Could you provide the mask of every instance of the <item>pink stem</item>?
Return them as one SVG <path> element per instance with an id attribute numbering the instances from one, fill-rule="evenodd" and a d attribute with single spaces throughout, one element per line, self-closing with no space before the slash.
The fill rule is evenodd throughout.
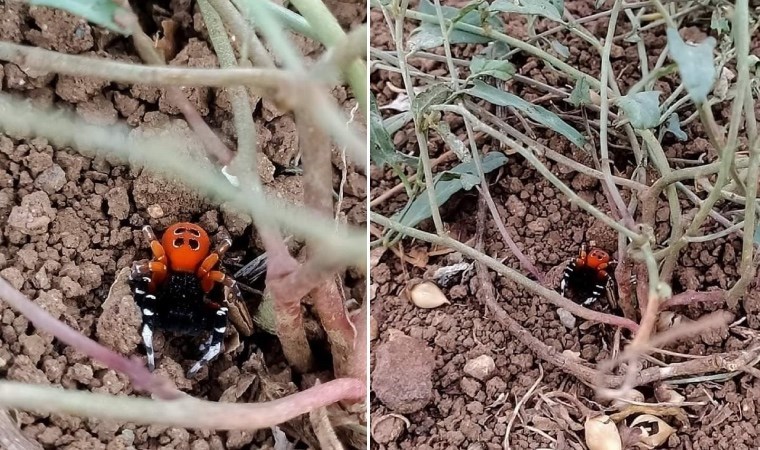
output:
<path id="1" fill-rule="evenodd" d="M 169 380 L 152 374 L 143 364 L 129 359 L 90 339 L 52 316 L 10 285 L 7 281 L 0 277 L 0 297 L 7 303 L 30 320 L 38 330 L 44 331 L 53 335 L 63 342 L 75 348 L 111 368 L 128 376 L 136 388 L 149 392 L 162 399 L 175 399 L 185 395 L 177 390 Z"/>

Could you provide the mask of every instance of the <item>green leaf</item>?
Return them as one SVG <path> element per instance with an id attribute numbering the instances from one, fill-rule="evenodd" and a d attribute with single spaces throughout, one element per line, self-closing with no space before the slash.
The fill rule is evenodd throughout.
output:
<path id="1" fill-rule="evenodd" d="M 430 107 L 434 105 L 443 105 L 451 95 L 452 91 L 446 84 L 442 83 L 432 85 L 425 90 L 417 94 L 411 104 L 411 111 L 418 126 L 425 130 L 424 121 L 425 123 L 424 116 L 428 112 Z"/>
<path id="2" fill-rule="evenodd" d="M 677 113 L 672 113 L 668 118 L 666 124 L 666 131 L 674 135 L 675 138 L 682 142 L 687 140 L 688 138 L 687 134 L 681 129 L 680 125 L 680 121 Z"/>
<path id="3" fill-rule="evenodd" d="M 478 185 L 480 181 L 474 161 L 470 161 L 458 165 L 448 171 L 438 174 L 434 181 L 436 204 L 440 207 L 456 193 L 462 190 L 468 190 Z M 423 189 L 414 200 L 408 204 L 405 208 L 394 215 L 392 219 L 412 228 L 432 215 L 428 193 Z M 483 157 L 481 162 L 484 173 L 488 173 L 506 164 L 508 158 L 500 152 L 490 152 Z"/>
<path id="4" fill-rule="evenodd" d="M 408 41 L 410 51 L 414 51 L 434 48 L 443 45 L 443 37 L 439 21 L 430 22 L 423 22 L 417 29 L 413 30 Z M 484 21 L 477 7 L 472 7 L 462 15 L 463 9 L 467 9 L 471 4 L 461 10 L 450 6 L 441 6 L 442 13 L 445 19 L 477 26 L 484 26 Z M 485 44 L 490 42 L 494 39 L 454 28 L 449 34 L 448 39 L 451 44 Z M 418 11 L 438 18 L 435 5 L 428 0 L 420 0 Z M 497 18 L 489 15 L 485 21 L 490 28 L 496 30 L 503 30 L 503 23 Z"/>
<path id="5" fill-rule="evenodd" d="M 682 81 L 693 102 L 698 105 L 702 104 L 706 99 L 716 79 L 716 70 L 713 58 L 713 51 L 716 45 L 716 41 L 713 37 L 709 37 L 697 45 L 690 45 L 685 43 L 676 29 L 667 28 L 667 43 L 671 57 L 677 63 Z"/>
<path id="6" fill-rule="evenodd" d="M 479 54 L 483 56 L 487 59 L 505 59 L 509 53 L 511 49 L 506 43 L 500 41 L 496 41 L 488 44 Z"/>
<path id="7" fill-rule="evenodd" d="M 582 149 L 585 142 L 584 137 L 576 130 L 555 114 L 540 106 L 534 105 L 517 96 L 493 87 L 479 80 L 474 80 L 474 87 L 467 90 L 466 92 L 471 95 L 485 100 L 493 104 L 501 106 L 513 107 L 519 110 L 535 121 L 561 134 L 566 137 L 574 144 Z"/>
<path id="8" fill-rule="evenodd" d="M 633 127 L 637 129 L 644 129 L 653 128 L 659 125 L 660 114 L 659 107 L 659 101 L 660 91 L 646 91 L 620 97 L 617 101 L 618 106 L 622 109 Z"/>
<path id="9" fill-rule="evenodd" d="M 90 22 L 126 36 L 130 36 L 131 32 L 117 24 L 115 18 L 118 15 L 124 15 L 129 14 L 129 11 L 121 6 L 115 0 L 29 0 L 30 5 L 52 7 L 66 11 L 83 18 Z"/>
<path id="10" fill-rule="evenodd" d="M 370 93 L 370 124 L 371 142 L 370 157 L 373 163 L 382 168 L 387 164 L 395 164 L 400 161 L 394 145 L 387 130 L 383 124 L 383 120 L 377 105 L 375 95 Z"/>
<path id="11" fill-rule="evenodd" d="M 470 78 L 474 78 L 482 76 L 491 76 L 505 81 L 510 79 L 516 71 L 514 65 L 507 61 L 503 60 L 498 60 L 486 59 L 479 56 L 474 56 L 470 63 L 470 69 L 471 73 Z"/>
<path id="12" fill-rule="evenodd" d="M 394 115 L 383 120 L 383 125 L 385 129 L 389 135 L 393 135 L 397 131 L 405 126 L 413 117 L 411 111 L 406 111 L 401 113 Z"/>
<path id="13" fill-rule="evenodd" d="M 480 183 L 480 178 L 476 175 L 465 173 L 460 176 L 460 181 L 464 190 L 470 190 L 476 186 Z"/>
<path id="14" fill-rule="evenodd" d="M 585 77 L 581 77 L 577 82 L 568 100 L 573 106 L 579 107 L 582 105 L 586 105 L 591 104 L 590 91 L 589 87 L 588 82 Z"/>
<path id="15" fill-rule="evenodd" d="M 453 133 L 452 133 L 448 122 L 444 121 L 440 121 L 435 124 L 435 129 L 449 148 L 455 153 L 459 160 L 465 162 L 469 161 L 471 157 L 464 143 Z"/>
<path id="16" fill-rule="evenodd" d="M 570 54 L 568 47 L 556 40 L 552 40 L 551 42 L 551 46 L 552 48 L 563 60 L 569 58 Z"/>
<path id="17" fill-rule="evenodd" d="M 502 12 L 541 16 L 558 22 L 562 22 L 561 13 L 553 1 L 547 0 L 496 0 L 490 5 L 490 10 L 496 12 Z"/>
<path id="18" fill-rule="evenodd" d="M 712 15 L 711 19 L 710 28 L 716 31 L 719 35 L 724 32 L 730 32 L 730 27 L 728 19 L 722 16 L 720 8 L 715 8 Z"/>
<path id="19" fill-rule="evenodd" d="M 485 0 L 473 0 L 463 7 L 458 13 L 452 20 L 452 24 L 458 22 L 463 19 L 471 12 L 479 9 L 481 5 L 485 4 Z"/>

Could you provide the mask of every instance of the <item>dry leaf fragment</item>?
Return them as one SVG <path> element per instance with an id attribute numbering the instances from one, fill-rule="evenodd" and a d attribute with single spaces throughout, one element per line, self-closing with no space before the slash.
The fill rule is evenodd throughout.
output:
<path id="1" fill-rule="evenodd" d="M 585 423 L 585 434 L 586 444 L 590 450 L 622 450 L 622 442 L 616 425 L 608 415 L 600 415 L 599 416 L 588 418 Z"/>
<path id="2" fill-rule="evenodd" d="M 655 416 L 649 414 L 645 414 L 637 417 L 631 424 L 631 428 L 639 428 L 642 432 L 639 441 L 638 446 L 647 449 L 653 449 L 658 447 L 665 443 L 675 430 L 669 425 L 661 419 Z"/>
<path id="3" fill-rule="evenodd" d="M 425 281 L 415 286 L 409 290 L 409 296 L 411 300 L 417 307 L 429 309 L 430 308 L 434 308 L 451 303 L 437 285 L 429 281 Z"/>

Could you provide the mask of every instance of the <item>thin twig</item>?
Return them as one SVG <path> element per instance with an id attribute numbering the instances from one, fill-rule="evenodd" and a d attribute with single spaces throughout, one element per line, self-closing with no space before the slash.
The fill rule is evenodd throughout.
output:
<path id="1" fill-rule="evenodd" d="M 0 406 L 16 408 L 43 413 L 68 414 L 85 417 L 92 417 L 124 423 L 128 422 L 141 425 L 161 425 L 186 428 L 229 430 L 255 430 L 275 426 L 318 408 L 346 399 L 362 399 L 365 394 L 363 381 L 351 379 L 336 379 L 274 401 L 255 403 L 238 403 L 205 401 L 186 396 L 170 401 L 67 390 L 50 386 L 35 385 L 9 381 L 0 381 Z"/>
<path id="2" fill-rule="evenodd" d="M 13 287 L 4 279 L 0 276 L 0 298 L 14 309 L 25 316 L 34 325 L 37 330 L 49 333 L 70 346 L 111 368 L 126 375 L 137 389 L 147 391 L 162 399 L 171 400 L 181 398 L 185 395 L 177 390 L 169 380 L 153 374 L 138 360 L 131 360 L 88 338 L 62 322 L 56 319 Z"/>

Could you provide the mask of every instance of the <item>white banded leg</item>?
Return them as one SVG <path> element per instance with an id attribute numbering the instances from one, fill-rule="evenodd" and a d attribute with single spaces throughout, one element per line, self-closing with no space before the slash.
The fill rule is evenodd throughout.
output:
<path id="1" fill-rule="evenodd" d="M 193 365 L 187 374 L 188 378 L 193 376 L 204 366 L 214 359 L 220 354 L 224 336 L 226 332 L 228 307 L 220 307 L 215 313 L 213 320 L 213 331 L 207 343 L 201 347 L 205 352 L 202 358 Z"/>
<path id="2" fill-rule="evenodd" d="M 604 292 L 606 283 L 598 283 L 594 285 L 591 295 L 581 304 L 584 306 L 589 306 L 593 304 L 599 300 Z"/>
<path id="3" fill-rule="evenodd" d="M 572 276 L 574 272 L 576 266 L 576 262 L 572 260 L 565 269 L 563 275 L 560 285 L 560 292 L 562 296 L 565 296 L 565 292 L 568 284 L 569 284 L 569 280 Z"/>
<path id="4" fill-rule="evenodd" d="M 155 369 L 155 358 L 153 344 L 153 331 L 156 321 L 156 296 L 148 292 L 148 288 L 151 280 L 150 277 L 141 274 L 139 269 L 133 268 L 130 278 L 134 299 L 140 310 L 142 318 L 141 335 L 146 352 L 148 367 L 151 371 Z"/>

